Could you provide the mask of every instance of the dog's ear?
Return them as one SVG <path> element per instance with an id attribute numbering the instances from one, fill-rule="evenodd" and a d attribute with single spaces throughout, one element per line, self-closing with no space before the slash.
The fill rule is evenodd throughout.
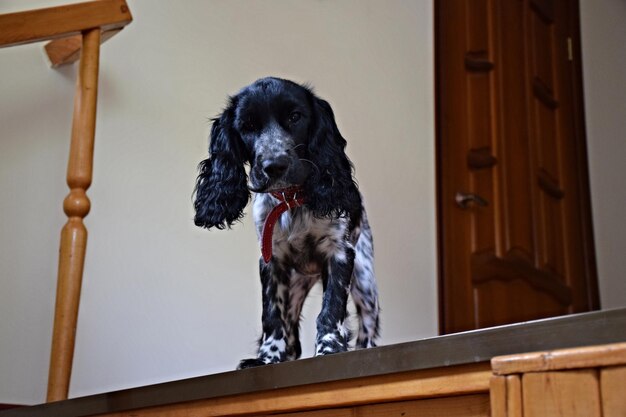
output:
<path id="1" fill-rule="evenodd" d="M 219 118 L 214 119 L 210 135 L 209 158 L 199 164 L 199 172 L 194 193 L 195 197 L 194 206 L 196 212 L 194 221 L 197 226 L 208 228 L 215 227 L 219 229 L 230 228 L 232 224 L 243 217 L 243 211 L 250 197 L 250 193 L 247 186 L 247 177 L 244 166 L 245 160 L 245 152 L 242 140 L 233 127 L 233 111 L 231 106 Z"/>
<path id="2" fill-rule="evenodd" d="M 361 197 L 353 177 L 353 166 L 345 153 L 346 141 L 339 132 L 331 106 L 324 100 L 314 97 L 314 121 L 313 131 L 308 146 L 308 154 L 318 169 L 314 169 L 311 175 L 305 184 L 305 190 L 307 194 L 307 206 L 318 216 L 332 216 L 355 215 L 361 211 Z"/>

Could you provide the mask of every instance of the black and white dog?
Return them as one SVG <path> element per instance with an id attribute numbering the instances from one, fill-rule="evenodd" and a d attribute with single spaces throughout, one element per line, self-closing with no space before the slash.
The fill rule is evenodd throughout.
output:
<path id="1" fill-rule="evenodd" d="M 324 291 L 321 311 L 317 319 L 316 356 L 346 351 L 350 337 L 346 324 L 348 296 L 352 295 L 359 318 L 356 348 L 374 347 L 379 331 L 379 304 L 373 266 L 373 242 L 361 196 L 352 174 L 352 165 L 345 153 L 346 142 L 339 132 L 330 104 L 314 95 L 309 87 L 278 78 L 263 78 L 244 88 L 230 99 L 227 107 L 219 117 L 214 119 L 210 135 L 209 158 L 200 163 L 195 193 L 195 224 L 202 227 L 224 229 L 243 217 L 243 211 L 253 191 L 253 213 L 262 251 L 260 270 L 262 289 L 262 329 L 257 358 L 241 360 L 239 369 L 300 358 L 299 322 L 304 299 L 317 280 L 321 279 Z M 249 164 L 249 176 L 244 167 Z"/>

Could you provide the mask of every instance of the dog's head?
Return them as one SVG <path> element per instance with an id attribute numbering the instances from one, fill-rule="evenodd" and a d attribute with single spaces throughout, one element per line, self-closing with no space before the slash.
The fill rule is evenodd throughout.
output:
<path id="1" fill-rule="evenodd" d="M 202 227 L 223 229 L 241 218 L 252 191 L 259 193 L 275 191 L 294 186 L 303 186 L 306 195 L 307 207 L 320 217 L 350 215 L 361 209 L 360 195 L 352 176 L 352 165 L 344 152 L 346 144 L 337 127 L 332 109 L 327 102 L 315 96 L 311 89 L 287 80 L 275 78 L 263 78 L 246 87 L 230 99 L 227 107 L 219 117 L 214 119 L 210 135 L 209 158 L 200 163 L 195 193 L 195 224 Z M 245 169 L 245 164 L 249 164 L 249 178 Z"/>

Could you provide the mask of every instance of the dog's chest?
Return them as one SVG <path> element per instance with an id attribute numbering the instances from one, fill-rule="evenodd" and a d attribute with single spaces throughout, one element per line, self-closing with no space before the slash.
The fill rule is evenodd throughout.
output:
<path id="1" fill-rule="evenodd" d="M 322 219 L 316 218 L 304 209 L 296 209 L 282 215 L 273 232 L 274 254 L 280 259 L 286 257 L 303 261 L 323 262 L 338 252 L 343 250 L 345 231 L 345 223 L 339 220 Z"/>
<path id="2" fill-rule="evenodd" d="M 272 238 L 273 244 L 273 255 L 280 263 L 289 268 L 294 268 L 297 272 L 308 275 L 320 274 L 323 265 L 332 257 L 345 253 L 347 221 L 345 218 L 334 219 L 316 218 L 305 208 L 296 208 L 283 213 L 274 227 Z M 255 217 L 258 232 L 260 237 L 267 214 L 271 208 L 271 204 L 260 205 L 255 202 Z"/>

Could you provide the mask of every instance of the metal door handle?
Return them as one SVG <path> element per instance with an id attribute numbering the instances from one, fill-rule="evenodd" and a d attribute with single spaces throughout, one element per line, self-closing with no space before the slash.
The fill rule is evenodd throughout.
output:
<path id="1" fill-rule="evenodd" d="M 458 206 L 463 209 L 467 208 L 472 203 L 483 207 L 488 206 L 488 202 L 483 198 L 477 194 L 461 192 L 460 191 L 455 194 L 455 200 Z"/>

